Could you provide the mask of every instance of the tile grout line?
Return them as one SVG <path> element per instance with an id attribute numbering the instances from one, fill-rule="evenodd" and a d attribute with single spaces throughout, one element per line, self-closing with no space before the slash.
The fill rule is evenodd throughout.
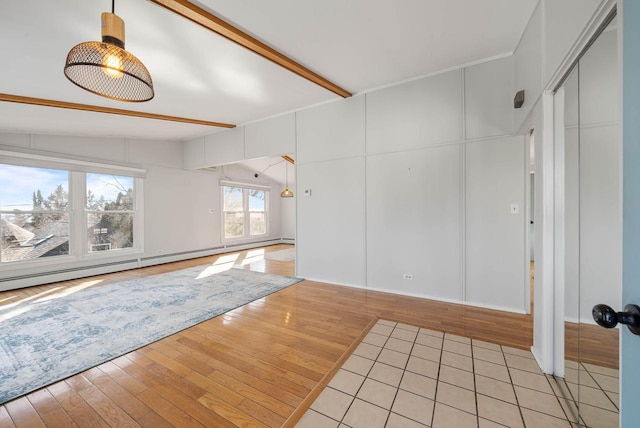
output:
<path id="1" fill-rule="evenodd" d="M 387 425 L 392 412 L 393 406 L 400 390 L 400 386 L 404 377 L 406 373 L 406 368 L 412 352 L 415 345 L 415 341 L 417 338 L 418 334 L 416 334 L 416 337 L 413 342 L 406 361 L 404 367 L 401 377 L 390 405 L 389 412 L 385 421 L 385 427 Z M 394 328 L 394 332 L 398 325 L 396 322 L 396 327 Z M 392 332 L 391 334 L 393 334 L 393 330 Z M 419 333 L 419 328 L 418 331 Z"/>
<path id="2" fill-rule="evenodd" d="M 515 385 L 511 374 L 510 367 L 507 361 L 504 350 L 504 346 L 500 345 L 500 347 L 502 354 L 509 378 L 510 383 L 511 383 L 515 398 L 518 411 L 521 417 L 522 424 L 526 427 L 526 423 L 523 415 L 522 408 L 520 405 L 517 393 L 515 389 Z"/>
<path id="3" fill-rule="evenodd" d="M 567 413 L 567 411 L 562 404 L 555 390 L 552 386 L 550 381 L 548 377 L 545 375 L 546 380 L 554 394 L 554 395 L 556 398 L 556 400 L 560 406 L 562 410 L 564 415 L 567 420 L 571 425 L 571 422 Z"/>
<path id="4" fill-rule="evenodd" d="M 475 364 L 473 339 L 471 339 L 470 344 L 471 351 L 472 369 L 473 375 L 474 395 L 476 411 L 476 419 L 478 427 L 480 426 L 480 421 L 478 401 L 478 394 L 476 378 Z"/>
<path id="5" fill-rule="evenodd" d="M 364 376 L 364 379 L 362 383 L 358 389 L 353 396 L 353 398 L 339 422 L 339 424 L 343 424 L 348 425 L 344 421 L 344 420 L 356 399 L 358 394 L 362 388 L 362 387 L 368 378 L 369 380 L 369 375 L 375 364 L 381 352 L 385 349 L 384 347 L 389 340 L 391 336 L 391 334 L 395 329 L 395 325 L 391 333 L 390 332 L 385 341 L 385 342 L 381 348 L 380 353 L 378 353 L 375 360 L 373 360 L 374 362 L 367 372 Z M 367 334 L 371 333 L 372 328 Z M 377 326 L 377 321 L 374 325 L 374 328 L 376 324 Z M 361 341 L 361 343 L 367 343 L 362 341 Z M 352 355 L 357 355 L 353 353 L 352 353 Z M 376 405 L 373 403 L 369 403 L 374 405 Z M 368 403 L 368 402 L 364 400 L 361 401 L 364 401 Z M 378 334 L 380 333 L 375 333 Z M 364 336 L 363 339 L 364 341 Z M 355 353 L 355 348 L 354 351 Z M 366 357 L 361 357 L 364 358 Z"/>
<path id="6" fill-rule="evenodd" d="M 388 423 L 388 421 L 391 415 L 393 406 L 394 405 L 400 388 L 399 387 L 406 371 L 404 369 L 394 395 L 393 399 L 390 404 L 389 408 L 389 412 L 385 421 L 385 428 Z M 397 327 L 397 322 L 394 328 L 385 344 L 386 345 L 391 337 L 391 336 Z M 408 357 L 407 359 L 407 363 L 405 363 L 405 369 L 408 362 Z M 412 344 L 412 348 L 413 350 L 413 346 Z"/>
<path id="7" fill-rule="evenodd" d="M 579 401 L 576 400 L 573 394 L 573 393 L 569 387 L 567 380 L 564 378 L 562 378 L 562 382 L 564 382 L 566 388 L 576 408 L 577 412 L 576 418 L 578 421 L 579 426 L 583 421 L 581 423 L 580 409 L 580 405 Z"/>
<path id="8" fill-rule="evenodd" d="M 444 350 L 445 334 L 443 331 L 440 350 L 440 354 L 438 362 L 438 372 L 436 378 L 436 387 L 434 393 L 434 404 L 432 413 L 431 424 L 432 427 L 435 416 L 435 411 L 437 403 L 438 392 L 438 388 L 440 380 L 440 376 L 442 364 L 442 357 Z"/>
<path id="9" fill-rule="evenodd" d="M 598 387 L 597 389 L 599 389 L 605 396 L 614 407 L 619 413 L 619 408 L 613 401 L 609 395 L 600 384 L 596 378 L 593 375 L 587 368 L 583 366 L 585 371 L 586 371 L 594 382 Z M 593 406 L 595 407 L 602 408 L 599 406 Z M 603 410 L 607 410 L 609 409 L 605 409 Z"/>

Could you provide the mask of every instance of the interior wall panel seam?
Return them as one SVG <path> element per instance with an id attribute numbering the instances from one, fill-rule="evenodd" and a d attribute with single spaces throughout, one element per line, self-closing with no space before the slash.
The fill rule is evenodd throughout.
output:
<path id="1" fill-rule="evenodd" d="M 364 238 L 364 249 L 363 253 L 364 261 L 364 286 L 368 288 L 369 287 L 368 280 L 368 269 L 369 271 L 368 262 L 369 259 L 368 254 L 368 227 L 367 206 L 368 202 L 367 195 L 367 159 L 366 155 L 367 151 L 366 147 L 367 145 L 367 116 L 366 111 L 367 107 L 366 98 L 366 93 L 363 97 L 363 115 L 362 119 L 363 133 L 363 151 L 361 156 L 363 159 L 364 181 L 363 179 L 364 189 L 363 197 L 364 209 Z"/>
<path id="2" fill-rule="evenodd" d="M 410 151 L 414 151 L 439 148 L 448 146 L 461 145 L 471 143 L 475 143 L 490 142 L 496 140 L 504 139 L 514 137 L 510 134 L 503 134 L 499 135 L 493 136 L 467 140 L 459 140 L 421 146 L 417 146 L 413 147 L 381 152 L 368 153 L 364 156 L 377 156 L 397 153 L 401 153 Z"/>
<path id="3" fill-rule="evenodd" d="M 467 219 L 466 200 L 466 143 L 461 148 L 461 184 L 460 182 L 461 190 L 460 200 L 461 206 L 461 216 L 460 220 L 461 230 L 461 235 L 460 240 L 461 246 L 460 250 L 461 264 L 461 271 L 460 282 L 461 289 L 460 293 L 461 297 L 461 301 L 466 302 L 467 282 L 466 278 L 467 250 L 466 219 Z"/>
<path id="4" fill-rule="evenodd" d="M 461 136 L 464 143 L 460 144 L 461 170 L 460 195 L 460 218 L 459 222 L 460 226 L 460 238 L 461 248 L 459 249 L 460 263 L 460 300 L 466 302 L 466 261 L 467 257 L 466 236 L 466 143 L 467 133 L 466 112 L 467 108 L 466 89 L 466 68 L 462 68 L 461 73 L 461 104 L 462 108 L 461 115 Z"/>

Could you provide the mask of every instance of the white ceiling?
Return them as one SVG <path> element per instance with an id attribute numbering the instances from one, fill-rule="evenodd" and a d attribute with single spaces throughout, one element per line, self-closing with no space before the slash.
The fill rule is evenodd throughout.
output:
<path id="1" fill-rule="evenodd" d="M 4 93 L 140 111 L 212 121 L 241 124 L 334 99 L 338 96 L 303 79 L 237 45 L 146 0 L 116 0 L 116 13 L 126 22 L 126 48 L 144 62 L 153 77 L 156 97 L 147 103 L 125 103 L 109 100 L 86 92 L 69 82 L 63 74 L 64 61 L 70 48 L 81 42 L 100 39 L 100 12 L 110 11 L 111 2 L 107 0 L 13 0 L 3 2 L 0 18 L 0 38 L 4 40 L 0 92 Z M 357 93 L 414 77 L 513 52 L 538 0 L 269 0 L 201 0 L 198 4 L 349 91 Z M 0 102 L 0 131 L 174 139 L 183 140 L 221 130 L 204 126 Z"/>

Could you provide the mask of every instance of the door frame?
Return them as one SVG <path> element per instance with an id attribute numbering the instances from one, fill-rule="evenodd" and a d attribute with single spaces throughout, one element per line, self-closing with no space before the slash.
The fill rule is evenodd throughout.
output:
<path id="1" fill-rule="evenodd" d="M 565 189 L 564 185 L 565 177 L 565 147 L 564 110 L 565 106 L 564 87 L 560 87 L 555 93 L 553 101 L 554 115 L 554 292 L 553 355 L 554 367 L 553 374 L 559 377 L 564 377 L 565 373 L 565 276 Z"/>

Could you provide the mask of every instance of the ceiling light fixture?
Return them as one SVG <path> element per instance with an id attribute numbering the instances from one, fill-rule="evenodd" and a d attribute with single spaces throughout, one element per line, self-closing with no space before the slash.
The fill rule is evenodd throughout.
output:
<path id="1" fill-rule="evenodd" d="M 288 188 L 288 162 L 286 162 L 285 165 L 286 183 L 284 191 L 282 191 L 280 196 L 283 198 L 290 198 L 294 196 L 293 192 Z"/>
<path id="2" fill-rule="evenodd" d="M 116 0 L 112 0 L 112 13 L 103 12 L 101 16 L 102 26 L 102 42 L 93 41 L 81 43 L 72 48 L 68 54 L 64 70 L 64 74 L 71 82 L 84 89 L 95 94 L 119 101 L 138 102 L 148 101 L 154 97 L 153 83 L 148 70 L 140 60 L 125 50 L 125 36 L 124 21 L 114 13 Z"/>

